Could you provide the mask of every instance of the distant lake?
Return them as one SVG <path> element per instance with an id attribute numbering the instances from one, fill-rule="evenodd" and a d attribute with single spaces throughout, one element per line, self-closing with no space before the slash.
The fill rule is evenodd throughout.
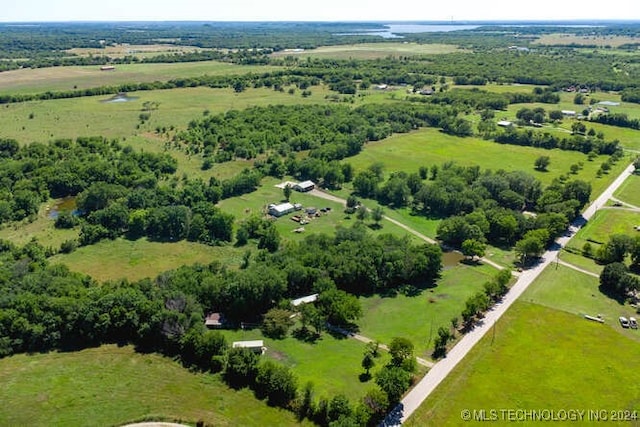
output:
<path id="1" fill-rule="evenodd" d="M 474 29 L 479 27 L 481 25 L 436 25 L 414 24 L 385 24 L 386 30 L 375 29 L 369 30 L 365 30 L 349 33 L 341 33 L 336 35 L 366 35 L 379 36 L 385 38 L 402 38 L 404 37 L 398 34 L 407 33 L 415 33 L 438 32 L 445 32 Z"/>

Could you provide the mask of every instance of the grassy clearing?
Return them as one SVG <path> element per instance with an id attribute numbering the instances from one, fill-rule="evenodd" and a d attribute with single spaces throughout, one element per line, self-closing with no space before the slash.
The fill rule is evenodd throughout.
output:
<path id="1" fill-rule="evenodd" d="M 265 356 L 273 359 L 291 368 L 298 378 L 301 387 L 309 381 L 313 382 L 315 391 L 317 397 L 331 398 L 337 394 L 345 394 L 353 403 L 361 398 L 370 388 L 374 387 L 373 380 L 366 382 L 360 382 L 359 375 L 364 372 L 361 363 L 366 345 L 353 339 L 348 339 L 341 336 L 335 337 L 327 333 L 323 334 L 320 339 L 313 343 L 301 341 L 290 336 L 282 340 L 275 340 L 264 337 L 259 329 L 249 330 L 223 331 L 229 342 L 240 340 L 248 340 L 263 339 L 267 350 Z M 370 373 L 374 374 L 389 361 L 388 355 L 382 352 L 382 357 L 376 360 L 376 365 Z"/>
<path id="2" fill-rule="evenodd" d="M 593 246 L 597 246 L 597 243 L 606 243 L 611 235 L 616 234 L 628 234 L 637 233 L 633 227 L 640 224 L 640 213 L 622 209 L 601 209 L 592 217 L 585 227 L 580 230 L 572 240 L 570 245 L 575 248 L 581 249 L 588 240 Z"/>
<path id="3" fill-rule="evenodd" d="M 195 46 L 186 46 L 171 44 L 165 44 L 159 43 L 157 44 L 142 45 L 122 44 L 114 44 L 98 48 L 74 48 L 66 50 L 71 54 L 84 57 L 91 56 L 107 56 L 113 58 L 118 58 L 130 55 L 138 57 L 154 56 L 160 53 L 176 53 L 195 52 L 205 50 Z"/>
<path id="4" fill-rule="evenodd" d="M 630 175 L 624 182 L 615 194 L 616 197 L 625 202 L 636 206 L 640 206 L 640 192 L 637 190 L 640 189 L 640 175 Z"/>
<path id="5" fill-rule="evenodd" d="M 609 174 L 599 179 L 595 178 L 596 171 L 604 160 L 603 156 L 591 162 L 587 161 L 587 156 L 578 152 L 527 147 L 500 144 L 473 137 L 463 138 L 447 135 L 435 129 L 428 128 L 407 134 L 395 135 L 384 140 L 367 144 L 362 152 L 346 160 L 358 171 L 366 168 L 376 162 L 383 162 L 387 174 L 396 171 L 417 172 L 420 166 L 440 165 L 448 161 L 454 161 L 462 165 L 478 165 L 483 169 L 524 170 L 540 180 L 544 185 L 548 185 L 553 179 L 568 173 L 572 164 L 582 161 L 585 167 L 575 175 L 570 175 L 571 179 L 581 179 L 592 183 L 593 195 L 600 194 L 626 165 L 626 159 L 619 162 L 612 169 Z M 535 171 L 533 164 L 536 158 L 543 155 L 550 156 L 551 162 L 547 172 Z"/>
<path id="6" fill-rule="evenodd" d="M 604 266 L 596 263 L 593 259 L 588 258 L 581 255 L 572 253 L 567 251 L 562 251 L 560 256 L 560 260 L 571 264 L 582 269 L 599 275 L 603 270 Z"/>
<path id="7" fill-rule="evenodd" d="M 32 426 L 94 426 L 117 425 L 144 419 L 179 421 L 194 424 L 200 420 L 210 425 L 222 426 L 299 425 L 290 412 L 269 407 L 263 402 L 257 400 L 249 390 L 234 391 L 225 386 L 217 376 L 192 373 L 170 359 L 153 354 L 143 355 L 134 352 L 132 347 L 107 346 L 68 353 L 56 353 L 14 356 L 0 360 L 0 400 L 4 403 L 0 409 L 0 424 L 7 426 L 27 425 Z"/>
<path id="8" fill-rule="evenodd" d="M 390 343 L 393 338 L 399 336 L 408 338 L 415 344 L 417 356 L 430 358 L 438 328 L 442 326 L 449 328 L 452 317 L 459 317 L 466 301 L 473 294 L 482 289 L 483 284 L 495 274 L 496 270 L 488 266 L 473 266 L 458 264 L 457 266 L 444 270 L 441 279 L 439 279 L 436 287 L 424 290 L 418 296 L 406 296 L 401 294 L 391 297 L 374 296 L 360 299 L 363 305 L 364 317 L 358 322 L 361 334 L 383 343 Z"/>
<path id="9" fill-rule="evenodd" d="M 608 47 L 617 47 L 625 44 L 634 43 L 638 43 L 638 38 L 634 37 L 614 35 L 605 35 L 607 36 L 593 35 L 586 36 L 564 33 L 543 34 L 536 40 L 531 43 L 533 44 L 552 45 L 583 45 L 596 46 L 601 48 Z"/>
<path id="10" fill-rule="evenodd" d="M 64 241 L 69 240 L 77 239 L 79 234 L 79 229 L 58 229 L 54 227 L 55 220 L 48 217 L 50 212 L 47 208 L 55 205 L 56 201 L 52 200 L 41 206 L 35 221 L 31 222 L 25 221 L 9 223 L 0 228 L 0 239 L 6 239 L 18 245 L 23 245 L 34 239 L 44 246 L 58 249 Z"/>
<path id="11" fill-rule="evenodd" d="M 461 411 L 501 409 L 516 410 L 568 409 L 589 410 L 640 410 L 640 372 L 632 361 L 640 357 L 640 347 L 637 342 L 618 333 L 605 325 L 587 321 L 572 314 L 531 303 L 516 302 L 497 324 L 494 331 L 483 338 L 406 423 L 410 426 L 436 425 L 441 426 L 461 426 Z M 579 425 L 601 425 L 601 423 L 588 423 L 586 417 Z M 507 424 L 508 420 L 500 417 L 496 424 Z M 469 425 L 480 425 L 480 422 L 464 422 Z M 630 423 L 609 423 L 613 425 L 629 425 Z M 540 425 L 530 421 L 523 425 Z M 574 422 L 553 424 L 572 425 Z"/>
<path id="12" fill-rule="evenodd" d="M 302 98 L 299 91 L 293 95 L 264 88 L 248 89 L 241 93 L 236 93 L 231 89 L 217 89 L 199 87 L 191 88 L 134 92 L 128 94 L 137 99 L 124 103 L 102 103 L 110 96 L 101 96 L 7 104 L 1 107 L 3 112 L 0 116 L 0 127 L 3 137 L 15 139 L 23 143 L 48 141 L 54 138 L 74 138 L 81 136 L 127 137 L 155 132 L 157 127 L 175 127 L 179 129 L 186 128 L 189 121 L 202 117 L 204 111 L 208 110 L 213 114 L 225 112 L 231 109 L 242 109 L 252 106 L 263 106 L 275 104 L 312 104 L 328 102 L 323 98 L 330 92 L 322 87 L 311 87 L 312 95 L 306 98 Z M 147 101 L 159 103 L 159 109 L 150 112 L 151 118 L 144 126 L 137 128 L 143 103 Z M 28 118 L 33 112 L 33 119 Z"/>
<path id="13" fill-rule="evenodd" d="M 203 75 L 236 75 L 277 71 L 284 67 L 266 66 L 253 66 L 238 65 L 213 61 L 203 61 L 201 62 L 143 64 L 129 64 L 117 65 L 114 71 L 101 71 L 99 66 L 76 66 L 41 68 L 33 69 L 28 68 L 3 72 L 0 81 L 0 94 L 37 93 L 48 91 L 64 91 L 102 86 L 110 86 L 134 82 L 138 83 L 160 81 L 165 81 L 181 78 L 195 77 Z"/>
<path id="14" fill-rule="evenodd" d="M 298 56 L 304 58 L 312 57 L 317 58 L 346 59 L 363 59 L 361 60 L 384 58 L 389 57 L 410 56 L 434 54 L 442 54 L 463 51 L 454 45 L 440 44 L 425 44 L 392 42 L 386 43 L 366 43 L 347 45 L 327 46 L 323 46 L 316 49 L 296 52 L 287 50 L 273 54 L 273 56 Z"/>
<path id="15" fill-rule="evenodd" d="M 307 224 L 301 226 L 306 230 L 302 233 L 292 232 L 302 225 L 290 219 L 294 215 L 305 215 L 300 212 L 291 213 L 275 220 L 276 227 L 285 240 L 300 241 L 309 233 L 318 233 L 333 234 L 337 226 L 350 227 L 356 222 L 355 215 L 345 215 L 343 205 L 308 194 L 293 191 L 290 198 L 290 203 L 301 203 L 305 208 L 310 207 L 323 208 L 328 207 L 332 209 L 327 213 L 320 213 L 320 217 L 312 217 Z M 260 188 L 252 193 L 223 200 L 217 205 L 223 210 L 233 214 L 238 222 L 243 220 L 253 215 L 264 215 L 267 211 L 267 206 L 272 203 L 276 204 L 284 201 L 283 190 L 274 186 L 292 178 L 277 179 L 269 177 L 264 179 Z M 379 229 L 370 229 L 374 233 L 389 233 L 403 237 L 407 232 L 401 228 L 387 221 L 382 221 Z M 366 223 L 370 225 L 374 223 L 370 220 Z"/>
<path id="16" fill-rule="evenodd" d="M 70 254 L 56 255 L 49 260 L 53 263 L 62 263 L 68 265 L 71 270 L 87 274 L 100 281 L 112 280 L 122 278 L 126 278 L 133 281 L 147 277 L 153 278 L 162 272 L 184 265 L 199 263 L 206 264 L 216 261 L 230 267 L 240 265 L 242 257 L 242 251 L 230 246 L 219 247 L 184 241 L 169 243 L 149 241 L 145 238 L 133 241 L 121 238 L 114 240 L 104 240 L 96 244 L 79 248 Z"/>
<path id="17" fill-rule="evenodd" d="M 635 310 L 628 304 L 621 304 L 601 293 L 599 289 L 599 279 L 561 265 L 550 265 L 543 272 L 532 286 L 522 295 L 521 300 L 564 311 L 581 317 L 586 314 L 593 315 L 601 314 L 606 323 L 602 327 L 611 328 L 617 334 L 622 334 L 626 337 L 640 341 L 640 332 L 636 330 L 625 329 L 621 328 L 617 320 L 619 316 L 634 316 Z"/>

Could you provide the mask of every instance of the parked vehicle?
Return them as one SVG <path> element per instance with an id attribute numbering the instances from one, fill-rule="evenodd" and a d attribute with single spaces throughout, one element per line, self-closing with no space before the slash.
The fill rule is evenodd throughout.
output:
<path id="1" fill-rule="evenodd" d="M 637 321 L 634 317 L 630 317 L 629 320 L 629 324 L 630 328 L 634 329 L 638 329 L 638 325 Z"/>
<path id="2" fill-rule="evenodd" d="M 624 328 L 628 328 L 630 327 L 630 323 L 628 319 L 626 317 L 620 316 L 619 319 L 619 321 L 622 327 Z"/>

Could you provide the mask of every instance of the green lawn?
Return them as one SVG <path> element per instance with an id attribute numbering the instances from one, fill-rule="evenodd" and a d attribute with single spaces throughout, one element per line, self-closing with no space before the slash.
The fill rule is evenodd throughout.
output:
<path id="1" fill-rule="evenodd" d="M 561 265 L 556 268 L 554 263 L 544 270 L 533 285 L 527 289 L 520 300 L 529 302 L 564 311 L 581 317 L 586 314 L 595 316 L 600 313 L 605 321 L 604 327 L 610 328 L 616 333 L 640 341 L 640 333 L 636 330 L 622 329 L 617 320 L 619 316 L 629 317 L 634 316 L 635 310 L 628 304 L 623 305 L 601 293 L 599 289 L 599 279 Z"/>
<path id="2" fill-rule="evenodd" d="M 312 104 L 328 102 L 323 98 L 329 91 L 322 87 L 311 87 L 312 95 L 306 98 L 302 97 L 299 91 L 293 95 L 264 88 L 248 89 L 241 93 L 236 93 L 231 89 L 216 89 L 203 87 L 131 92 L 129 96 L 138 98 L 128 102 L 114 103 L 101 102 L 110 96 L 98 96 L 7 104 L 1 107 L 3 112 L 0 116 L 0 127 L 3 137 L 15 139 L 22 143 L 45 142 L 55 138 L 75 138 L 79 136 L 131 137 L 137 135 L 146 136 L 153 135 L 157 127 L 175 127 L 179 129 L 185 128 L 189 122 L 202 116 L 204 111 L 208 110 L 213 114 L 224 112 L 233 109 L 242 109 L 252 106 L 264 106 L 274 104 Z M 150 112 L 150 120 L 144 125 L 137 129 L 143 103 L 148 101 L 160 103 L 158 109 Z M 158 137 L 152 136 L 152 140 L 157 142 Z M 33 112 L 33 118 L 29 118 Z"/>
<path id="3" fill-rule="evenodd" d="M 408 338 L 414 343 L 417 355 L 426 358 L 430 357 L 437 331 L 440 326 L 450 327 L 450 322 L 453 317 L 460 317 L 466 301 L 473 294 L 482 289 L 483 284 L 491 278 L 496 272 L 494 268 L 487 266 L 471 266 L 460 264 L 455 267 L 445 269 L 435 288 L 425 290 L 418 296 L 407 296 L 400 294 L 393 297 L 386 297 L 376 296 L 361 298 L 364 314 L 363 318 L 358 321 L 361 334 L 370 338 L 386 344 L 390 343 L 393 337 L 400 336 Z"/>
<path id="4" fill-rule="evenodd" d="M 53 263 L 62 263 L 68 265 L 71 270 L 87 274 L 100 281 L 125 278 L 132 281 L 148 277 L 153 278 L 162 272 L 184 265 L 199 263 L 207 264 L 217 260 L 228 267 L 238 266 L 241 262 L 243 250 L 228 246 L 220 247 L 185 241 L 167 243 L 149 241 L 145 238 L 133 241 L 122 238 L 114 240 L 104 240 L 92 245 L 80 248 L 69 254 L 57 255 L 49 259 Z"/>
<path id="5" fill-rule="evenodd" d="M 599 275 L 603 271 L 604 266 L 596 263 L 593 259 L 589 258 L 563 250 L 561 253 L 560 258 L 561 260 L 571 264 L 585 270 Z M 580 250 L 582 248 L 577 248 Z"/>
<path id="6" fill-rule="evenodd" d="M 305 215 L 299 212 L 285 215 L 275 220 L 275 224 L 284 240 L 302 240 L 308 233 L 323 233 L 333 235 L 337 226 L 350 227 L 357 221 L 354 215 L 344 215 L 344 205 L 308 194 L 292 191 L 290 203 L 299 203 L 305 207 L 312 207 L 321 208 L 330 207 L 331 211 L 327 213 L 321 213 L 319 217 L 312 217 L 307 224 L 302 225 L 290 219 L 295 215 Z M 272 203 L 277 204 L 284 201 L 283 190 L 274 186 L 287 180 L 292 181 L 291 177 L 280 180 L 268 177 L 262 180 L 262 184 L 255 192 L 223 200 L 219 202 L 218 206 L 225 211 L 233 214 L 238 222 L 252 215 L 264 215 L 267 210 L 267 206 Z M 387 221 L 382 221 L 379 229 L 370 229 L 374 233 L 388 233 L 400 236 L 408 235 L 405 230 Z M 301 226 L 306 230 L 300 234 L 293 231 Z M 372 221 L 368 219 L 367 224 L 372 225 Z"/>
<path id="7" fill-rule="evenodd" d="M 346 160 L 358 171 L 366 168 L 375 162 L 383 162 L 387 174 L 396 171 L 417 172 L 420 166 L 440 165 L 448 161 L 454 161 L 463 165 L 478 165 L 484 169 L 522 170 L 528 172 L 546 185 L 559 176 L 568 173 L 571 165 L 582 161 L 585 167 L 575 175 L 570 175 L 570 179 L 581 179 L 591 182 L 594 195 L 600 193 L 628 163 L 626 159 L 619 162 L 613 167 L 609 174 L 599 179 L 594 176 L 605 159 L 604 155 L 592 162 L 587 161 L 587 156 L 579 152 L 526 147 L 500 144 L 473 137 L 463 138 L 447 135 L 436 129 L 429 128 L 406 134 L 395 135 L 381 141 L 368 143 L 361 153 Z M 547 172 L 535 171 L 533 164 L 536 158 L 543 155 L 550 156 L 551 162 Z"/>
<path id="8" fill-rule="evenodd" d="M 218 376 L 190 372 L 171 359 L 154 354 L 143 355 L 134 352 L 132 348 L 109 345 L 77 352 L 19 355 L 0 360 L 0 401 L 4 402 L 0 409 L 0 426 L 97 426 L 120 425 L 130 422 L 145 420 L 179 421 L 193 425 L 198 421 L 217 426 L 231 426 L 298 425 L 293 414 L 287 411 L 269 407 L 264 402 L 257 400 L 249 390 L 234 391 L 222 383 Z"/>
<path id="9" fill-rule="evenodd" d="M 525 410 L 624 410 L 640 412 L 640 373 L 635 362 L 640 356 L 638 342 L 619 333 L 608 326 L 585 320 L 573 314 L 526 302 L 516 302 L 497 324 L 493 332 L 488 333 L 471 351 L 408 421 L 407 426 L 442 426 L 483 425 L 487 422 L 466 422 L 461 419 L 462 410 L 478 411 Z M 602 425 L 603 423 L 588 422 L 586 417 L 580 422 L 553 422 L 553 425 Z M 509 420 L 498 418 L 494 425 L 510 425 Z M 517 422 L 518 425 L 542 425 L 542 422 Z M 607 425 L 636 425 L 639 423 L 618 423 L 608 421 Z"/>
<path id="10" fill-rule="evenodd" d="M 239 75 L 251 73 L 261 73 L 278 71 L 284 67 L 238 65 L 213 61 L 203 61 L 201 62 L 138 64 L 129 64 L 117 65 L 114 71 L 101 71 L 99 66 L 72 66 L 14 70 L 3 72 L 0 82 L 0 94 L 33 93 L 39 93 L 49 91 L 68 91 L 76 89 L 84 89 L 102 86 L 110 86 L 133 82 L 137 83 L 163 81 L 207 75 L 213 76 L 222 75 Z"/>
<path id="11" fill-rule="evenodd" d="M 640 175 L 630 175 L 619 188 L 614 195 L 621 200 L 627 203 L 640 207 Z"/>
<path id="12" fill-rule="evenodd" d="M 259 329 L 252 330 L 222 331 L 229 342 L 240 340 L 248 340 L 263 339 L 267 350 L 265 356 L 273 359 L 291 368 L 298 378 L 301 387 L 310 380 L 313 384 L 317 398 L 331 398 L 337 394 L 344 394 L 354 403 L 362 397 L 370 388 L 375 387 L 373 379 L 367 382 L 360 382 L 359 375 L 364 372 L 361 363 L 366 345 L 353 339 L 348 339 L 341 336 L 337 338 L 325 332 L 320 339 L 312 343 L 302 341 L 290 336 L 282 340 L 275 340 L 264 337 Z M 381 357 L 376 360 L 376 365 L 371 372 L 373 374 L 389 361 L 389 357 L 385 352 L 381 352 Z"/>
<path id="13" fill-rule="evenodd" d="M 635 232 L 634 227 L 640 224 L 640 213 L 624 209 L 600 209 L 576 235 L 571 241 L 570 246 L 581 250 L 585 243 L 589 240 L 592 245 L 593 249 L 597 249 L 598 243 L 606 243 L 611 235 L 616 234 L 621 234 L 634 235 Z"/>

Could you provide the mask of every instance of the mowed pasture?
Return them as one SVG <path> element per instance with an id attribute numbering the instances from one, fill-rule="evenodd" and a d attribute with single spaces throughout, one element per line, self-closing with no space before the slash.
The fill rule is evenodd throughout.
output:
<path id="1" fill-rule="evenodd" d="M 468 422 L 460 417 L 464 410 L 475 411 L 485 410 L 488 418 L 490 410 L 508 410 L 606 410 L 609 417 L 612 411 L 640 411 L 640 372 L 633 361 L 640 357 L 638 342 L 619 333 L 608 326 L 586 320 L 577 315 L 535 304 L 520 301 L 515 303 L 438 387 L 405 424 L 409 426 L 435 425 L 440 426 L 480 425 L 479 420 Z M 617 425 L 637 425 L 638 421 L 612 422 L 610 417 L 606 424 Z M 602 425 L 602 421 L 594 422 L 586 417 L 578 425 Z M 510 424 L 507 418 L 497 418 L 495 425 Z M 537 425 L 541 424 L 528 419 L 522 425 Z M 577 422 L 554 422 L 553 424 L 571 425 Z"/>
<path id="2" fill-rule="evenodd" d="M 203 51 L 202 48 L 194 46 L 186 46 L 167 43 L 163 43 L 144 45 L 134 45 L 126 43 L 120 44 L 115 44 L 107 45 L 101 48 L 76 48 L 68 49 L 67 52 L 73 55 L 85 57 L 88 56 L 107 56 L 111 58 L 118 58 L 128 56 L 143 57 L 154 56 L 161 53 L 163 54 L 170 53 L 168 54 Z"/>
<path id="3" fill-rule="evenodd" d="M 301 203 L 305 209 L 313 207 L 319 210 L 323 208 L 331 208 L 326 212 L 318 212 L 319 216 L 307 215 L 302 210 L 288 214 L 274 220 L 277 229 L 282 237 L 283 241 L 302 241 L 306 235 L 314 233 L 334 234 L 337 227 L 351 228 L 357 221 L 355 215 L 346 215 L 342 204 L 315 196 L 311 194 L 292 191 L 290 198 L 290 203 Z M 217 204 L 221 209 L 234 215 L 237 224 L 252 216 L 264 217 L 268 212 L 268 205 L 281 203 L 285 201 L 283 190 L 275 185 L 287 181 L 293 181 L 291 177 L 280 180 L 270 177 L 264 178 L 261 185 L 255 192 L 223 200 Z M 365 222 L 370 228 L 371 232 L 377 234 L 388 233 L 398 236 L 410 235 L 405 230 L 394 224 L 384 220 L 379 223 L 381 227 L 376 228 L 373 221 L 370 219 Z M 307 218 L 308 223 L 303 225 L 290 219 L 296 215 Z M 302 227 L 305 232 L 297 233 L 293 231 Z"/>
<path id="4" fill-rule="evenodd" d="M 602 48 L 607 47 L 618 47 L 625 44 L 631 44 L 640 42 L 640 38 L 627 36 L 613 35 L 608 35 L 604 36 L 598 35 L 592 35 L 586 36 L 567 33 L 554 33 L 550 34 L 544 34 L 538 37 L 538 39 L 533 41 L 532 44 L 549 45 L 571 45 L 594 46 Z"/>
<path id="5" fill-rule="evenodd" d="M 173 360 L 156 354 L 138 354 L 129 346 L 107 345 L 75 352 L 20 355 L 0 359 L 0 400 L 4 403 L 0 409 L 0 425 L 9 426 L 27 425 L 32 426 L 92 426 L 119 425 L 144 420 L 171 421 L 194 425 L 199 421 L 218 426 L 311 425 L 305 422 L 299 423 L 291 412 L 270 407 L 255 398 L 252 392 L 247 389 L 237 391 L 230 389 L 215 375 L 191 372 Z"/>
<path id="6" fill-rule="evenodd" d="M 382 343 L 389 344 L 394 337 L 407 337 L 413 342 L 418 356 L 430 359 L 439 327 L 451 328 L 451 319 L 460 316 L 467 299 L 482 289 L 484 283 L 488 281 L 496 274 L 497 270 L 490 266 L 458 264 L 454 266 L 447 266 L 443 272 L 435 287 L 425 289 L 416 295 L 373 296 L 360 298 L 363 307 L 364 317 L 358 321 L 359 333 Z"/>
<path id="7" fill-rule="evenodd" d="M 126 102 L 107 103 L 102 101 L 110 99 L 109 95 L 42 101 L 33 101 L 0 106 L 0 126 L 2 137 L 15 139 L 22 143 L 37 142 L 45 142 L 52 139 L 99 135 L 111 138 L 119 138 L 155 132 L 157 127 L 170 129 L 171 125 L 179 129 L 187 128 L 189 121 L 203 117 L 203 113 L 206 109 L 212 114 L 222 113 L 232 109 L 242 109 L 254 106 L 305 104 L 314 104 L 328 102 L 323 98 L 330 92 L 322 87 L 311 87 L 312 95 L 306 98 L 302 97 L 300 91 L 293 95 L 264 88 L 249 89 L 239 94 L 230 89 L 216 89 L 203 87 L 133 92 L 128 94 L 133 100 Z M 150 116 L 149 120 L 138 129 L 144 102 L 155 102 L 159 104 L 157 109 L 148 112 Z"/>
<path id="8" fill-rule="evenodd" d="M 272 359 L 290 368 L 297 376 L 300 389 L 308 382 L 313 382 L 315 397 L 330 399 L 336 395 L 342 394 L 348 397 L 353 404 L 359 401 L 370 388 L 376 387 L 373 379 L 362 382 L 359 377 L 364 371 L 361 365 L 365 348 L 365 343 L 339 335 L 334 336 L 325 331 L 318 340 L 312 341 L 299 340 L 291 335 L 301 326 L 297 323 L 291 330 L 289 336 L 283 339 L 276 340 L 265 337 L 259 329 L 241 330 L 228 330 L 222 332 L 229 343 L 242 340 L 264 340 L 264 344 L 267 350 L 263 357 Z M 389 362 L 389 356 L 381 350 L 381 357 L 375 359 L 376 365 L 371 371 L 373 375 L 385 364 Z"/>
<path id="9" fill-rule="evenodd" d="M 217 261 L 226 266 L 231 268 L 239 266 L 242 260 L 242 251 L 231 246 L 211 246 L 187 241 L 171 242 L 158 242 L 150 241 L 145 238 L 134 240 L 120 238 L 113 240 L 105 239 L 95 244 L 80 248 L 69 254 L 59 254 L 48 259 L 52 264 L 59 263 L 67 265 L 71 270 L 87 274 L 99 281 L 114 280 L 124 278 L 133 281 L 149 277 L 154 278 L 159 274 L 165 271 L 177 268 L 183 265 L 206 264 Z"/>
<path id="10" fill-rule="evenodd" d="M 67 91 L 105 86 L 111 86 L 134 82 L 139 83 L 161 81 L 207 75 L 216 76 L 271 72 L 283 69 L 277 66 L 239 65 L 214 61 L 144 64 L 128 64 L 116 65 L 114 70 L 102 71 L 99 66 L 70 66 L 12 70 L 0 73 L 0 94 L 25 94 L 40 93 L 48 91 Z"/>
<path id="11" fill-rule="evenodd" d="M 581 228 L 571 241 L 570 246 L 581 250 L 588 241 L 596 252 L 600 244 L 605 244 L 613 234 L 624 234 L 634 236 L 640 233 L 633 228 L 640 225 L 640 212 L 630 210 L 622 208 L 605 208 L 597 211 L 585 226 Z"/>
<path id="12" fill-rule="evenodd" d="M 395 42 L 383 42 L 379 43 L 368 43 L 328 46 L 324 46 L 309 50 L 285 50 L 272 54 L 272 56 L 280 57 L 285 56 L 296 56 L 304 58 L 352 59 L 365 60 L 392 57 L 400 57 L 450 53 L 464 51 L 457 46 L 445 44 L 426 44 Z"/>
<path id="13" fill-rule="evenodd" d="M 441 165 L 446 162 L 453 161 L 461 165 L 478 165 L 483 169 L 514 171 L 519 170 L 525 171 L 540 180 L 544 185 L 548 185 L 554 179 L 569 173 L 571 165 L 582 161 L 584 167 L 576 175 L 570 174 L 569 179 L 580 179 L 590 182 L 593 190 L 591 194 L 596 195 L 603 191 L 609 184 L 627 165 L 627 158 L 617 163 L 608 174 L 599 179 L 595 177 L 597 170 L 608 156 L 600 156 L 593 161 L 589 162 L 586 155 L 577 151 L 550 150 L 539 148 L 500 144 L 474 137 L 462 138 L 445 134 L 437 129 L 429 128 L 405 134 L 398 134 L 380 141 L 368 143 L 360 154 L 346 160 L 353 165 L 356 171 L 362 170 L 377 162 L 383 163 L 387 174 L 396 171 L 417 172 L 421 166 Z M 551 161 L 547 172 L 534 170 L 534 162 L 540 156 L 549 156 Z"/>
<path id="14" fill-rule="evenodd" d="M 634 175 L 629 176 L 619 188 L 614 195 L 621 200 L 632 205 L 640 207 L 640 175 Z"/>
<path id="15" fill-rule="evenodd" d="M 599 279 L 592 276 L 561 265 L 549 265 L 538 278 L 535 284 L 528 288 L 522 296 L 521 301 L 529 302 L 560 310 L 582 317 L 586 314 L 594 316 L 600 314 L 605 321 L 604 327 L 610 328 L 614 331 L 632 339 L 640 341 L 640 331 L 622 328 L 618 321 L 618 316 L 631 317 L 635 315 L 636 310 L 627 303 L 623 304 L 603 294 L 599 289 Z"/>

